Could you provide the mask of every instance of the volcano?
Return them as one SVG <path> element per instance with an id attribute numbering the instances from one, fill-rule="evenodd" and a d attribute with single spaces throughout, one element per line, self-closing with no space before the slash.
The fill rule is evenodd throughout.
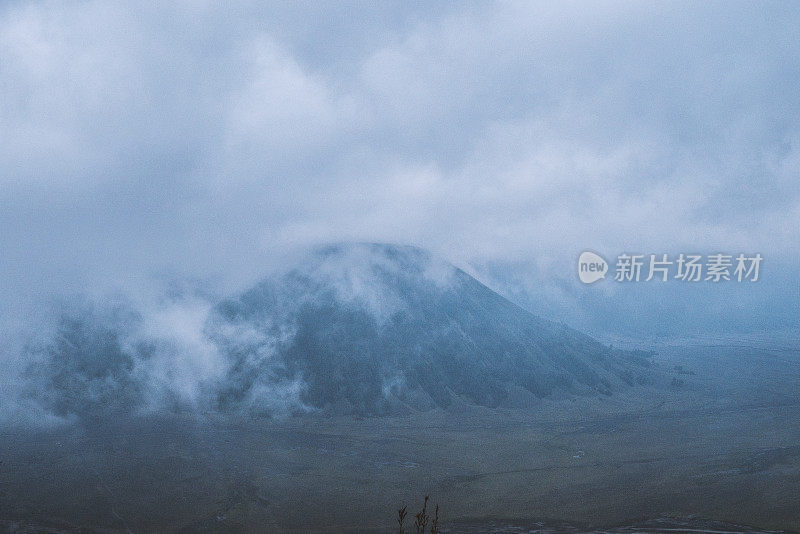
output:
<path id="1" fill-rule="evenodd" d="M 116 306 L 111 314 L 70 312 L 62 321 L 52 342 L 40 348 L 29 373 L 31 396 L 48 411 L 60 417 L 118 417 L 144 411 L 186 411 L 270 415 L 312 411 L 336 414 L 379 415 L 474 406 L 493 408 L 532 408 L 540 398 L 568 395 L 611 395 L 637 383 L 646 383 L 653 375 L 647 353 L 616 350 L 561 324 L 539 318 L 496 293 L 465 272 L 420 248 L 378 244 L 344 244 L 317 249 L 293 268 L 271 276 L 237 296 L 203 305 L 204 313 L 197 322 L 191 312 L 154 328 L 146 313 Z"/>
<path id="2" fill-rule="evenodd" d="M 447 408 L 467 404 L 489 407 L 521 407 L 553 394 L 611 394 L 634 383 L 647 381 L 649 362 L 645 353 L 615 350 L 566 326 L 539 318 L 505 298 L 456 267 L 417 247 L 377 244 L 345 244 L 319 249 L 306 263 L 279 277 L 268 279 L 238 297 L 218 304 L 213 323 L 221 331 L 256 331 L 274 342 L 269 352 L 281 365 L 273 368 L 273 380 L 299 380 L 302 385 L 301 401 L 310 408 L 362 414 L 380 414 L 411 409 Z M 252 361 L 253 347 L 236 355 L 226 390 L 220 396 L 221 405 L 238 402 L 265 377 Z"/>

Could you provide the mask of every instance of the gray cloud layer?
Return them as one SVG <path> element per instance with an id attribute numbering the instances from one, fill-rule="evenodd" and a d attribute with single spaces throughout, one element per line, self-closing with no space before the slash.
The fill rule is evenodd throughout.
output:
<path id="1" fill-rule="evenodd" d="M 731 328 L 783 329 L 797 327 L 796 259 L 800 250 L 800 42 L 796 39 L 800 10 L 792 3 L 670 3 L 528 4 L 281 4 L 186 2 L 172 4 L 6 2 L 0 9 L 0 296 L 4 323 L 29 323 L 38 303 L 62 293 L 153 292 L 152 278 L 191 277 L 218 282 L 222 293 L 242 286 L 283 260 L 296 246 L 348 239 L 413 243 L 444 254 L 530 308 L 594 332 L 643 336 Z M 758 287 L 701 290 L 577 286 L 573 270 L 578 252 L 588 248 L 612 255 L 622 252 L 762 252 L 770 269 Z M 624 326 L 633 305 L 639 326 Z M 663 328 L 665 311 L 678 327 Z"/>

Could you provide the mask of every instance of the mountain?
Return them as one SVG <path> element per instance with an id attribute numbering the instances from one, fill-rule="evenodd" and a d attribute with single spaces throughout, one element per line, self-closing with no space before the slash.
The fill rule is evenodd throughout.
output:
<path id="1" fill-rule="evenodd" d="M 193 410 L 202 412 L 268 414 L 311 411 L 376 415 L 440 408 L 455 409 L 469 404 L 488 407 L 530 407 L 539 398 L 557 395 L 608 395 L 651 377 L 646 353 L 615 350 L 565 326 L 541 319 L 507 300 L 461 270 L 419 248 L 378 244 L 343 244 L 317 249 L 291 270 L 267 278 L 242 294 L 202 307 L 204 314 L 184 313 L 166 323 L 154 321 L 146 312 L 114 308 L 113 313 L 82 312 L 65 315 L 52 341 L 36 349 L 38 361 L 30 370 L 30 396 L 48 411 L 62 417 L 98 417 L 153 410 Z"/>
<path id="2" fill-rule="evenodd" d="M 309 407 L 364 414 L 377 414 L 410 408 L 448 407 L 463 402 L 490 407 L 511 406 L 558 393 L 609 393 L 647 378 L 649 362 L 643 353 L 616 351 L 568 327 L 539 318 L 499 295 L 471 276 L 419 248 L 377 244 L 329 246 L 317 252 L 307 263 L 276 279 L 268 279 L 240 296 L 221 303 L 216 309 L 216 325 L 229 328 L 245 325 L 277 341 L 273 349 L 282 365 L 276 376 L 286 380 L 301 377 L 303 385 L 301 399 Z M 240 353 L 236 372 L 231 375 L 228 389 L 220 396 L 221 403 L 236 402 L 260 379 L 259 369 L 245 363 L 249 355 Z"/>

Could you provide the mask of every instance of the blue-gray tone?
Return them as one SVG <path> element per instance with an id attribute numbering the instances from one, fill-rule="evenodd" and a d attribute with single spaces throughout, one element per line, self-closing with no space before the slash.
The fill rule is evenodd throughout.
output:
<path id="1" fill-rule="evenodd" d="M 196 331 L 215 299 L 240 293 L 273 271 L 294 264 L 299 250 L 322 243 L 350 241 L 415 244 L 440 255 L 528 310 L 608 341 L 701 336 L 793 336 L 800 324 L 797 260 L 800 255 L 800 54 L 800 10 L 795 3 L 596 3 L 592 4 L 500 3 L 230 3 L 9 2 L 0 5 L 0 357 L 6 369 L 0 384 L 7 392 L 27 366 L 26 345 L 51 338 L 54 309 L 75 302 L 133 301 L 156 337 L 174 336 L 189 354 L 201 354 L 204 341 Z M 580 284 L 574 271 L 577 255 L 590 248 L 613 260 L 618 253 L 760 253 L 765 257 L 759 283 Z M 185 367 L 214 374 L 213 363 L 201 358 Z"/>

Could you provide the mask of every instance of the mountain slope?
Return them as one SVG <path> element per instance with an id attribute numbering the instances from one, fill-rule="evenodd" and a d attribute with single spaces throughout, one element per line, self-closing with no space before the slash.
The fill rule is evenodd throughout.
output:
<path id="1" fill-rule="evenodd" d="M 303 385 L 300 397 L 307 407 L 365 414 L 379 414 L 409 408 L 447 407 L 457 401 L 491 407 L 516 405 L 520 402 L 557 393 L 608 393 L 646 378 L 648 362 L 640 353 L 615 351 L 569 328 L 540 319 L 510 302 L 465 273 L 417 248 L 370 244 L 332 246 L 317 252 L 306 264 L 277 279 L 267 280 L 240 296 L 217 305 L 214 322 L 218 331 L 250 329 L 260 332 L 264 339 L 276 340 L 271 350 L 273 380 L 300 380 Z M 220 399 L 222 406 L 239 402 L 265 378 L 246 351 L 238 355 Z"/>
<path id="2" fill-rule="evenodd" d="M 242 294 L 217 303 L 177 300 L 164 309 L 133 309 L 118 303 L 106 310 L 76 306 L 66 314 L 49 342 L 31 347 L 27 395 L 40 409 L 59 418 L 118 418 L 138 413 L 183 412 L 269 415 L 313 411 L 375 415 L 471 405 L 490 407 L 530 407 L 541 397 L 573 394 L 608 395 L 654 377 L 645 354 L 614 350 L 564 326 L 540 319 L 500 296 L 464 272 L 418 248 L 370 244 L 346 244 L 316 250 L 294 269 L 268 278 Z"/>

